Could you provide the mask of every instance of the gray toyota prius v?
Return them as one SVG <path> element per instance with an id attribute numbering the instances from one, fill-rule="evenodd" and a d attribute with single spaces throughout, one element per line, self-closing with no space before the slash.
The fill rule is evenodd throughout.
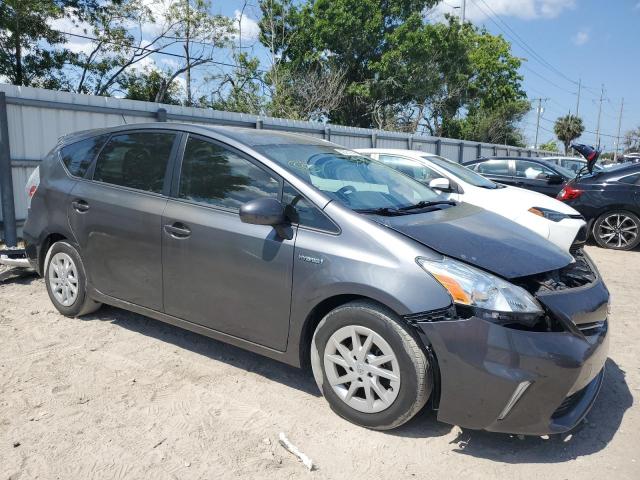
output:
<path id="1" fill-rule="evenodd" d="M 538 435 L 568 431 L 578 424 L 593 406 L 602 383 L 608 347 L 608 291 L 592 261 L 577 242 L 568 253 L 511 221 L 472 205 L 448 201 L 429 188 L 383 164 L 321 139 L 273 131 L 157 122 L 86 131 L 63 137 L 42 162 L 23 233 L 31 265 L 43 276 L 51 301 L 62 314 L 72 317 L 88 314 L 104 303 L 145 315 L 296 366 L 310 366 L 320 390 L 335 413 L 358 425 L 378 430 L 391 429 L 408 421 L 426 405 L 436 410 L 438 420 L 472 429 Z"/>

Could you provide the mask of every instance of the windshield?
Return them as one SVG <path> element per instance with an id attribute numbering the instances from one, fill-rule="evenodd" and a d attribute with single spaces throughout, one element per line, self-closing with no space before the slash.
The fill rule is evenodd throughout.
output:
<path id="1" fill-rule="evenodd" d="M 422 156 L 422 158 L 431 162 L 467 183 L 481 188 L 494 189 L 499 188 L 499 185 L 464 166 L 440 156 L 433 156 Z"/>
<path id="2" fill-rule="evenodd" d="M 281 165 L 292 173 L 311 184 L 331 198 L 354 210 L 360 211 L 382 209 L 400 209 L 424 202 L 430 202 L 442 200 L 436 192 L 411 178 L 379 162 L 346 149 L 337 148 L 329 145 L 284 144 L 280 145 L 260 145 L 253 148 Z"/>

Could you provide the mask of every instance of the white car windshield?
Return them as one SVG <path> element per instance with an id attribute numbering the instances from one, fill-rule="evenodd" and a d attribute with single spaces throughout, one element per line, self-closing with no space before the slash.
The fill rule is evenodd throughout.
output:
<path id="1" fill-rule="evenodd" d="M 301 144 L 283 144 L 279 145 L 259 145 L 254 148 L 269 158 L 277 162 L 292 173 L 311 184 L 331 198 L 356 211 L 391 210 L 403 210 L 417 205 L 445 200 L 432 189 L 382 163 L 349 150 L 327 145 Z"/>
<path id="2" fill-rule="evenodd" d="M 480 188 L 493 189 L 499 188 L 501 186 L 466 167 L 443 157 L 430 155 L 421 157 L 431 162 L 467 183 Z"/>

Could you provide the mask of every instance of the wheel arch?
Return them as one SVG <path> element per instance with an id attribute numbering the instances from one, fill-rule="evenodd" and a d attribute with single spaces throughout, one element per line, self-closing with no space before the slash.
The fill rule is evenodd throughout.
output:
<path id="1" fill-rule="evenodd" d="M 46 234 L 40 243 L 39 255 L 38 256 L 37 270 L 40 275 L 44 275 L 45 269 L 45 265 L 46 255 L 49 250 L 54 243 L 65 240 L 68 241 L 68 237 L 60 233 L 56 232 L 53 232 Z"/>

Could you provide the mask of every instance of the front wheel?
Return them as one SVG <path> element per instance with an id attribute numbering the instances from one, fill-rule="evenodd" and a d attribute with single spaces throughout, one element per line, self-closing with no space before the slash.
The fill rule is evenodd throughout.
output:
<path id="1" fill-rule="evenodd" d="M 349 303 L 334 310 L 325 316 L 316 329 L 311 350 L 314 375 L 326 400 L 337 414 L 354 423 L 371 429 L 386 430 L 398 427 L 409 420 L 426 404 L 433 386 L 431 373 L 425 353 L 407 325 L 392 312 L 371 302 L 358 301 Z"/>
<path id="2" fill-rule="evenodd" d="M 604 213 L 594 222 L 593 233 L 594 239 L 599 246 L 605 248 L 621 250 L 631 250 L 640 244 L 640 220 L 637 215 L 627 211 L 620 210 Z"/>

